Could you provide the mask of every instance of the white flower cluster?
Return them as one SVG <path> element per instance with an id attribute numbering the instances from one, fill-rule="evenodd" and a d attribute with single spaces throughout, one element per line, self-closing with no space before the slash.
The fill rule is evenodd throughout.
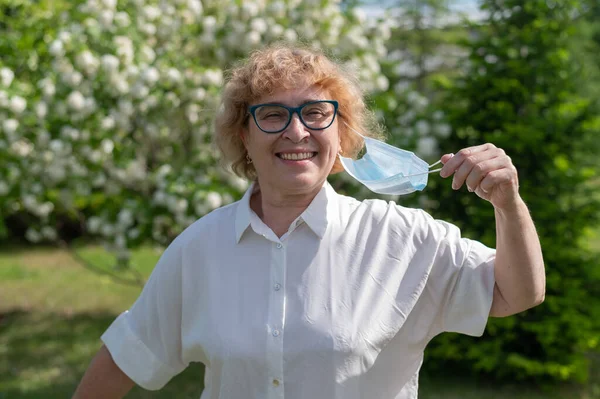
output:
<path id="1" fill-rule="evenodd" d="M 129 247 L 147 238 L 165 244 L 200 216 L 234 200 L 247 186 L 247 182 L 223 173 L 217 165 L 210 141 L 212 122 L 223 80 L 223 69 L 252 49 L 277 40 L 308 41 L 355 65 L 367 91 L 385 91 L 389 82 L 382 73 L 378 60 L 386 56 L 385 42 L 389 36 L 389 27 L 376 23 L 368 23 L 361 11 L 343 10 L 338 0 L 253 0 L 238 2 L 187 0 L 89 0 L 45 21 L 53 27 L 44 35 L 45 51 L 32 50 L 29 62 L 23 63 L 19 54 L 0 60 L 0 193 L 4 201 L 9 201 L 11 211 L 29 213 L 39 220 L 28 229 L 26 237 L 33 242 L 56 239 L 56 215 L 72 214 L 86 220 L 87 232 L 103 237 L 125 259 Z M 16 65 L 30 67 L 22 77 L 17 75 Z"/>

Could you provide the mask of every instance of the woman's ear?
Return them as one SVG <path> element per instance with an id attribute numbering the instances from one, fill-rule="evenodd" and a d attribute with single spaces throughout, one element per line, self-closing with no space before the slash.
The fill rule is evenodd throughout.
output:
<path id="1" fill-rule="evenodd" d="M 247 148 L 248 132 L 248 130 L 244 128 L 243 127 L 240 131 L 239 135 L 242 142 L 245 148 Z"/>

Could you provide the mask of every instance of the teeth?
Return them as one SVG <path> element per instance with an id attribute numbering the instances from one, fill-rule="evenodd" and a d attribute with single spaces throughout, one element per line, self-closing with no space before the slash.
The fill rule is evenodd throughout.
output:
<path id="1" fill-rule="evenodd" d="M 307 152 L 309 153 L 281 153 L 280 156 L 282 159 L 289 160 L 302 160 L 307 159 L 313 157 L 313 153 Z"/>

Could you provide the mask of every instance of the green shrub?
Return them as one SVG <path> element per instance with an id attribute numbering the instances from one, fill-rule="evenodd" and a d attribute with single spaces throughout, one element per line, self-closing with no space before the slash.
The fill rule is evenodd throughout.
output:
<path id="1" fill-rule="evenodd" d="M 474 39 L 467 44 L 471 51 L 467 73 L 452 86 L 444 107 L 451 120 L 454 132 L 440 145 L 448 152 L 489 141 L 506 151 L 519 171 L 521 194 L 531 210 L 542 243 L 547 273 L 546 301 L 540 306 L 513 317 L 490 320 L 486 334 L 478 341 L 450 334 L 437 338 L 428 353 L 430 366 L 450 359 L 471 365 L 474 369 L 506 378 L 541 378 L 586 380 L 588 370 L 585 354 L 599 347 L 600 277 L 598 260 L 584 245 L 585 236 L 598 225 L 600 205 L 592 183 L 598 174 L 600 120 L 594 99 L 584 97 L 577 84 L 582 62 L 570 52 L 569 41 L 576 32 L 574 25 L 582 10 L 578 1 L 549 2 L 545 0 L 519 1 L 484 1 L 490 15 L 485 25 L 473 28 Z M 482 239 L 488 245 L 495 246 L 494 214 L 490 205 L 470 193 L 456 193 L 448 189 L 449 182 L 434 183 L 429 194 L 440 202 L 436 216 L 455 220 L 463 229 L 464 234 Z"/>

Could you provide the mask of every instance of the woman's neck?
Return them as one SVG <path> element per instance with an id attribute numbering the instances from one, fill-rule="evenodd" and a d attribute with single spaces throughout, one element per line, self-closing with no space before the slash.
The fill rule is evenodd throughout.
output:
<path id="1" fill-rule="evenodd" d="M 270 190 L 268 186 L 264 187 L 259 186 L 257 181 L 255 190 L 250 200 L 250 207 L 267 226 L 279 237 L 283 236 L 288 230 L 292 222 L 307 209 L 310 204 L 323 186 L 319 184 L 315 189 L 301 193 L 285 193 L 275 190 Z"/>

